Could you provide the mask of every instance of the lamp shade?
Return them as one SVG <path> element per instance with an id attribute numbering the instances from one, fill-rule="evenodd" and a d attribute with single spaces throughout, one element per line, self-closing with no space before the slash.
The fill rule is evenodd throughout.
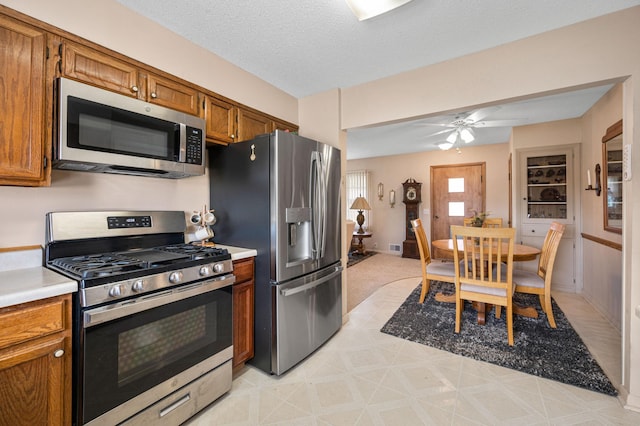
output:
<path id="1" fill-rule="evenodd" d="M 371 210 L 370 206 L 364 197 L 360 196 L 355 199 L 350 208 L 350 209 L 357 210 Z"/>

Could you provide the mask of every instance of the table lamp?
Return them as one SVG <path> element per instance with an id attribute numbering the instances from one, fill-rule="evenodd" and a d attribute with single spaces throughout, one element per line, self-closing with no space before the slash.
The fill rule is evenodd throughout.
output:
<path id="1" fill-rule="evenodd" d="M 360 196 L 355 199 L 350 208 L 350 209 L 354 210 L 358 210 L 358 214 L 356 218 L 356 222 L 358 223 L 359 227 L 357 234 L 363 234 L 364 232 L 362 225 L 364 223 L 364 219 L 363 211 L 371 209 L 368 203 L 364 197 Z"/>

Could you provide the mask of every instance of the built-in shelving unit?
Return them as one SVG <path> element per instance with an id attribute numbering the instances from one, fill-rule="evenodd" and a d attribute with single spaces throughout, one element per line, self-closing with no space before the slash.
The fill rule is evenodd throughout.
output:
<path id="1" fill-rule="evenodd" d="M 567 219 L 567 157 L 564 153 L 559 155 L 552 155 L 529 157 L 526 160 L 527 174 L 527 218 L 558 219 Z"/>

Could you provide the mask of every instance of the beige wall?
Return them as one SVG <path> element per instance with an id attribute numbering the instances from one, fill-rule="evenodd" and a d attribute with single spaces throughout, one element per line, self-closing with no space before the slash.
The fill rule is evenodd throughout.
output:
<path id="1" fill-rule="evenodd" d="M 431 217 L 425 209 L 430 211 L 431 184 L 430 179 L 430 167 L 436 165 L 486 162 L 486 210 L 491 212 L 491 217 L 502 217 L 505 223 L 508 219 L 508 168 L 509 148 L 508 143 L 494 145 L 470 147 L 464 147 L 459 155 L 455 150 L 422 152 L 422 153 L 380 157 L 348 161 L 347 166 L 348 171 L 361 170 L 369 170 L 371 174 L 372 199 L 368 200 L 371 207 L 369 229 L 373 234 L 371 238 L 364 241 L 370 250 L 377 245 L 376 250 L 389 252 L 389 244 L 402 244 L 405 238 L 405 207 L 402 201 L 402 183 L 411 177 L 422 184 L 422 202 L 420 206 L 420 215 L 430 240 Z M 396 206 L 391 208 L 388 201 L 388 194 L 391 189 L 396 190 Z M 377 197 L 377 185 L 380 181 L 384 184 L 385 196 L 381 202 Z"/>
<path id="2" fill-rule="evenodd" d="M 583 87 L 604 82 L 624 81 L 623 94 L 624 144 L 631 144 L 640 139 L 640 92 L 640 50 L 637 46 L 640 35 L 640 6 L 459 58 L 343 90 L 342 115 L 342 127 L 346 129 L 439 113 L 444 111 L 463 109 Z M 636 307 L 640 308 L 640 263 L 631 261 L 640 257 L 640 237 L 640 227 L 631 226 L 640 219 L 640 191 L 633 191 L 633 180 L 624 184 L 625 207 L 624 211 L 623 296 L 623 376 L 624 388 L 620 392 L 630 408 L 640 410 L 640 314 L 635 314 Z M 640 161 L 633 161 L 632 174 L 640 177 Z"/>
<path id="3" fill-rule="evenodd" d="M 623 308 L 622 253 L 615 249 L 584 239 L 583 243 L 583 293 L 586 299 L 612 323 L 619 331 L 622 327 Z M 607 128 L 616 122 L 622 117 L 623 98 L 623 89 L 620 83 L 599 100 L 584 116 L 582 130 L 584 142 L 583 147 L 583 157 L 581 173 L 586 176 L 586 169 L 590 168 L 592 177 L 595 177 L 595 164 L 599 163 L 603 167 L 602 138 Z M 603 226 L 604 210 L 604 201 L 606 197 L 606 189 L 602 180 L 603 191 L 600 197 L 596 196 L 594 191 L 582 191 L 582 232 L 610 241 L 618 243 L 622 243 L 622 235 L 606 231 Z M 583 182 L 586 187 L 586 177 L 583 177 Z"/>

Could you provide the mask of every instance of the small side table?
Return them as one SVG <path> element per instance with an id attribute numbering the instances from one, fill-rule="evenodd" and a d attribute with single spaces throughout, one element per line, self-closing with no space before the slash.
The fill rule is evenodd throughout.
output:
<path id="1" fill-rule="evenodd" d="M 359 233 L 356 231 L 353 232 L 353 238 L 356 238 L 358 241 L 358 243 L 354 245 L 352 241 L 352 250 L 356 250 L 354 251 L 359 254 L 364 255 L 366 252 L 365 246 L 363 242 L 363 239 L 372 237 L 372 233 L 370 232 Z"/>

